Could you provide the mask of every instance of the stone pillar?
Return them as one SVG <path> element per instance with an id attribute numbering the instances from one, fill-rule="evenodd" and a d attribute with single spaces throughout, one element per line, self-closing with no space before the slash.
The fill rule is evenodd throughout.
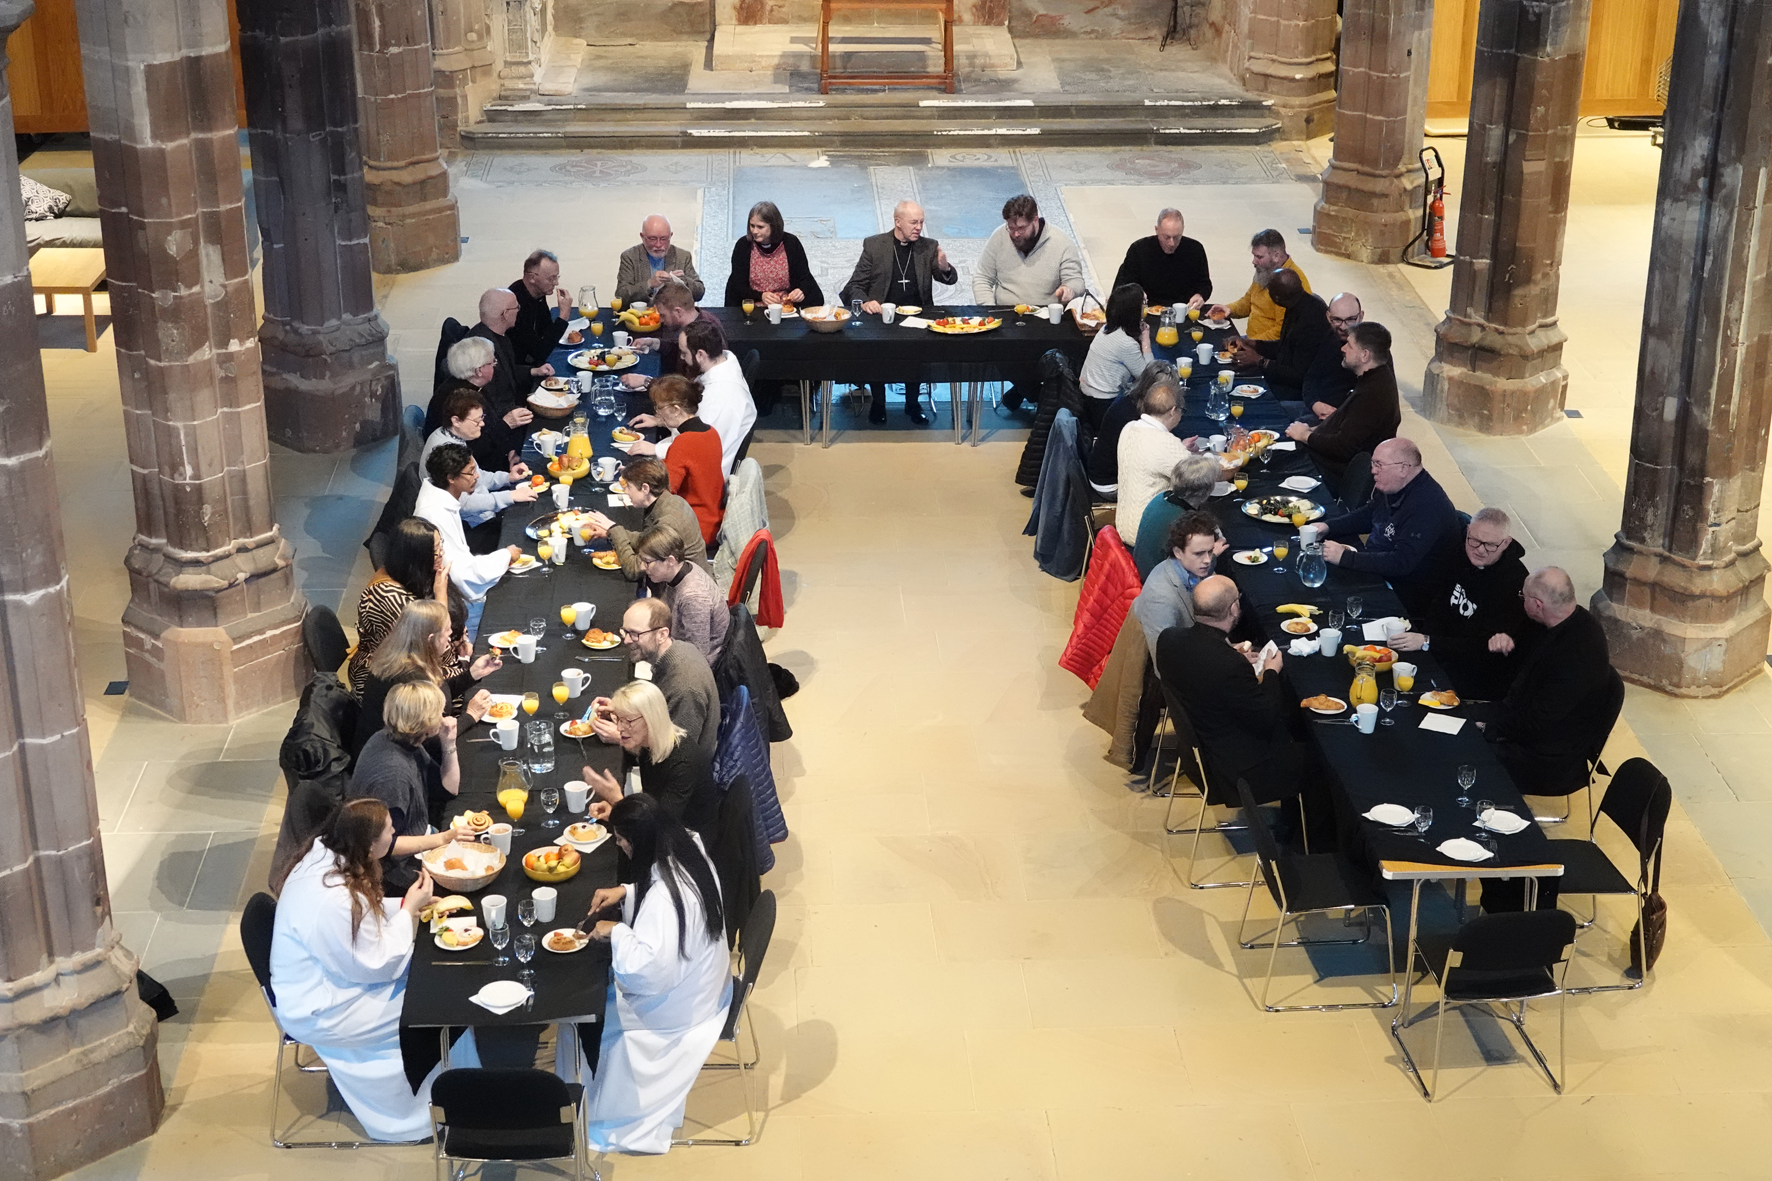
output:
<path id="1" fill-rule="evenodd" d="M 1495 435 L 1530 433 L 1561 418 L 1568 376 L 1560 361 L 1565 334 L 1557 324 L 1557 302 L 1590 0 L 1485 0 L 1481 8 L 1450 308 L 1436 331 L 1436 352 L 1424 380 L 1424 414 L 1434 420 Z"/>
<path id="2" fill-rule="evenodd" d="M 358 153 L 350 0 L 239 0 L 240 48 L 246 92 L 256 211 L 263 247 L 264 318 L 259 332 L 266 417 L 271 439 L 298 452 L 333 453 L 379 441 L 399 432 L 398 373 L 386 349 L 387 327 L 375 308 L 362 170 Z"/>
<path id="3" fill-rule="evenodd" d="M 375 272 L 386 274 L 408 273 L 454 262 L 460 258 L 460 225 L 456 199 L 451 195 L 448 172 L 441 159 L 427 0 L 355 0 L 356 64 L 364 173 L 368 196 L 370 254 Z M 462 52 L 460 62 L 465 80 L 466 55 Z"/>
<path id="4" fill-rule="evenodd" d="M 1772 13 L 1761 0 L 1686 0 L 1679 13 L 1645 306 L 1636 403 L 1621 529 L 1606 556 L 1603 583 L 1591 606 L 1607 630 L 1613 665 L 1629 680 L 1684 697 L 1717 695 L 1761 673 L 1771 620 L 1763 595 L 1768 567 L 1757 534 L 1772 404 L 1772 240 L 1766 229 L 1772 173 Z"/>
<path id="5" fill-rule="evenodd" d="M 1248 0 L 1245 56 L 1236 76 L 1245 89 L 1258 98 L 1270 98 L 1284 138 L 1306 139 L 1330 133 L 1336 105 L 1336 74 L 1335 43 L 1337 27 L 1335 0 Z"/>
<path id="6" fill-rule="evenodd" d="M 469 25 L 468 0 L 429 0 L 434 99 L 439 147 L 453 150 L 461 146 L 460 129 L 479 117 L 472 98 L 470 71 L 472 63 L 468 46 Z"/>
<path id="7" fill-rule="evenodd" d="M 0 638 L 0 1112 L 0 1180 L 25 1181 L 65 1174 L 154 1133 L 164 1104 L 154 1015 L 135 994 L 136 959 L 123 948 L 111 920 L 83 701 L 75 664 L 71 607 L 20 196 L 11 100 L 0 56 L 0 335 L 0 387 L 5 390 L 5 426 L 0 437 Z M 0 46 L 31 12 L 31 0 L 0 0 Z"/>
<path id="8" fill-rule="evenodd" d="M 309 675 L 299 633 L 305 604 L 295 587 L 291 550 L 273 519 L 264 404 L 245 226 L 227 0 L 76 0 L 136 517 L 136 538 L 126 558 L 133 593 L 122 622 L 131 695 L 186 722 L 224 722 L 294 698 Z"/>
<path id="9" fill-rule="evenodd" d="M 1343 14 L 1339 87 L 1336 101 L 1333 152 L 1313 218 L 1313 246 L 1320 252 L 1368 263 L 1398 263 L 1405 246 L 1419 229 L 1423 181 L 1418 158 L 1423 140 L 1432 21 L 1432 0 L 1347 0 Z"/>
<path id="10" fill-rule="evenodd" d="M 535 97 L 538 89 L 546 30 L 544 0 L 492 0 L 495 6 L 502 4 L 504 27 L 504 54 L 499 73 L 499 98 L 508 101 L 519 101 Z"/>

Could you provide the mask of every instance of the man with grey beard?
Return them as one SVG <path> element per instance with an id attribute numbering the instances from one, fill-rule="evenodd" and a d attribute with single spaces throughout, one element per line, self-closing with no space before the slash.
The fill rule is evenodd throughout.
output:
<path id="1" fill-rule="evenodd" d="M 1278 230 L 1270 228 L 1255 234 L 1251 240 L 1251 252 L 1254 277 L 1246 293 L 1232 304 L 1214 304 L 1210 311 L 1212 319 L 1247 318 L 1247 327 L 1241 335 L 1248 340 L 1278 341 L 1285 312 L 1268 294 L 1267 284 L 1274 272 L 1283 268 L 1296 272 L 1305 293 L 1310 293 L 1309 281 L 1287 252 L 1284 238 Z"/>

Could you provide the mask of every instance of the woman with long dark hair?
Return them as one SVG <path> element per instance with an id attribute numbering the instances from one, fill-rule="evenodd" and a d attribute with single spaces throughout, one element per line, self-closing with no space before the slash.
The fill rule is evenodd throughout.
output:
<path id="1" fill-rule="evenodd" d="M 1078 378 L 1087 422 L 1092 431 L 1098 430 L 1109 405 L 1135 383 L 1152 356 L 1149 328 L 1144 319 L 1145 296 L 1141 287 L 1132 282 L 1116 287 L 1109 296 L 1105 310 L 1106 321 L 1091 342 Z"/>
<path id="2" fill-rule="evenodd" d="M 286 1034 L 311 1046 L 327 1065 L 332 1080 L 372 1140 L 411 1141 L 429 1135 L 429 1077 L 415 1095 L 405 1076 L 398 1035 L 406 979 L 420 914 L 433 900 L 429 873 L 421 873 L 402 898 L 383 899 L 381 860 L 395 841 L 389 810 L 377 799 L 353 799 L 341 805 L 285 881 L 279 897 L 271 951 L 271 979 L 278 1020 Z M 453 1065 L 478 1064 L 469 1034 L 451 1051 Z"/>
<path id="3" fill-rule="evenodd" d="M 353 695 L 361 696 L 368 677 L 368 662 L 394 626 L 409 603 L 425 598 L 446 602 L 453 590 L 447 576 L 447 566 L 437 528 L 422 518 L 408 517 L 398 523 L 389 535 L 383 567 L 375 573 L 360 595 L 357 611 L 358 644 L 346 668 Z M 446 658 L 443 674 L 446 679 L 460 671 L 458 654 L 453 648 Z"/>
<path id="4" fill-rule="evenodd" d="M 717 876 L 698 838 L 674 820 L 648 794 L 638 792 L 613 805 L 606 822 L 634 871 L 634 884 L 599 889 L 592 899 L 591 915 L 619 908 L 620 918 L 598 921 L 591 934 L 610 943 L 612 980 L 599 1060 L 588 1098 L 587 1138 L 594 1151 L 661 1154 L 669 1149 L 673 1130 L 682 1123 L 687 1095 L 720 1034 L 731 999 L 731 977 Z"/>

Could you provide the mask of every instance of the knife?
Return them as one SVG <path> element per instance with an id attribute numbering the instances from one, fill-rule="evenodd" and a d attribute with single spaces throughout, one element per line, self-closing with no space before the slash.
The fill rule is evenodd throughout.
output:
<path id="1" fill-rule="evenodd" d="M 1358 724 L 1352 719 L 1315 719 L 1316 724 L 1325 725 L 1348 725 L 1352 726 Z"/>
<path id="2" fill-rule="evenodd" d="M 435 961 L 433 965 L 437 967 L 456 966 L 481 966 L 490 965 L 491 960 L 455 960 Z"/>

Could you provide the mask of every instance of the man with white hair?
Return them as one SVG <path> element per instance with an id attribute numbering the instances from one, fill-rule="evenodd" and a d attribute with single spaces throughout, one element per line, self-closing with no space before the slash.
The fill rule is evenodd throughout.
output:
<path id="1" fill-rule="evenodd" d="M 670 223 L 662 215 L 652 214 L 642 224 L 639 244 L 624 251 L 620 257 L 614 295 L 627 302 L 649 301 L 653 293 L 666 281 L 675 280 L 687 286 L 697 301 L 705 295 L 705 285 L 695 270 L 691 252 L 672 245 L 673 232 Z"/>
<path id="2" fill-rule="evenodd" d="M 857 265 L 839 297 L 845 302 L 861 299 L 864 312 L 877 315 L 883 303 L 924 307 L 934 303 L 933 282 L 951 285 L 958 283 L 958 274 L 935 239 L 924 237 L 925 212 L 915 201 L 904 200 L 895 208 L 893 230 L 865 238 Z M 930 422 L 919 403 L 922 387 L 920 383 L 906 382 L 906 414 L 921 425 Z M 877 425 L 886 423 L 885 382 L 869 383 L 873 399 L 868 421 Z"/>
<path id="3" fill-rule="evenodd" d="M 491 378 L 480 388 L 486 403 L 488 421 L 509 428 L 509 438 L 496 425 L 491 441 L 501 448 L 507 445 L 519 451 L 531 425 L 532 414 L 525 400 L 541 378 L 554 375 L 551 365 L 528 366 L 518 359 L 508 334 L 518 315 L 518 300 L 512 292 L 504 288 L 492 288 L 482 294 L 479 303 L 479 322 L 469 333 L 469 339 L 480 338 L 491 344 L 496 363 Z M 443 424 L 441 418 L 433 424 L 428 415 L 427 424 L 432 430 Z M 452 347 L 450 356 L 453 361 L 457 345 Z M 495 464 L 502 471 L 508 464 Z"/>
<path id="4" fill-rule="evenodd" d="M 1198 307 L 1211 297 L 1213 288 L 1206 252 L 1199 241 L 1184 236 L 1185 222 L 1180 210 L 1166 207 L 1158 214 L 1154 235 L 1136 240 L 1130 245 L 1113 283 L 1114 289 L 1128 283 L 1137 283 L 1143 290 L 1150 305 Z"/>

